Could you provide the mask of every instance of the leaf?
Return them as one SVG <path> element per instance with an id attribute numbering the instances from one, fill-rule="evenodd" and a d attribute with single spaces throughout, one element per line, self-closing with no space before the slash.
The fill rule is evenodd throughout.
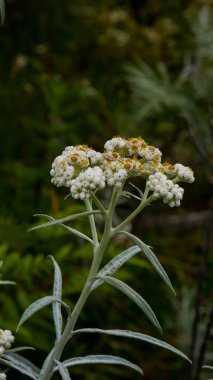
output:
<path id="1" fill-rule="evenodd" d="M 61 301 L 62 297 L 62 277 L 60 268 L 58 264 L 55 260 L 53 256 L 49 256 L 51 259 L 54 265 L 54 278 L 53 293 L 53 297 Z M 52 305 L 53 312 L 54 326 L 55 324 L 56 340 L 58 341 L 61 335 L 63 323 L 62 315 L 61 310 L 61 303 L 59 302 L 54 302 Z"/>
<path id="2" fill-rule="evenodd" d="M 28 319 L 39 310 L 53 302 L 58 301 L 55 297 L 51 296 L 46 296 L 36 301 L 29 306 L 24 312 L 21 318 L 17 327 L 16 331 L 18 331 L 18 330 L 24 322 Z"/>
<path id="3" fill-rule="evenodd" d="M 118 255 L 110 261 L 99 271 L 98 276 L 102 276 L 111 275 L 115 273 L 121 267 L 131 258 L 135 255 L 141 251 L 141 249 L 137 246 L 139 245 L 136 245 L 129 248 Z M 95 280 L 91 288 L 92 291 L 104 282 L 102 280 L 98 279 L 99 280 Z"/>
<path id="4" fill-rule="evenodd" d="M 36 380 L 37 380 L 38 376 L 40 371 L 38 367 L 35 366 L 35 365 L 25 358 L 15 353 L 5 353 L 0 359 L 0 363 L 5 364 L 5 365 L 13 368 L 33 379 Z M 6 359 L 6 360 L 4 359 L 5 357 Z"/>
<path id="5" fill-rule="evenodd" d="M 141 198 L 128 191 L 123 191 L 122 190 L 121 195 L 130 199 L 133 198 L 137 200 L 141 201 Z"/>
<path id="6" fill-rule="evenodd" d="M 7 353 L 15 353 L 20 351 L 29 350 L 35 350 L 35 348 L 26 346 L 22 346 L 24 347 L 19 347 L 7 350 Z"/>
<path id="7" fill-rule="evenodd" d="M 137 190 L 140 196 L 140 199 L 142 199 L 143 195 L 143 193 L 140 188 L 133 184 L 134 183 L 129 182 L 130 185 Z"/>
<path id="8" fill-rule="evenodd" d="M 213 370 L 213 366 L 206 365 L 201 367 L 204 369 L 208 369 Z"/>
<path id="9" fill-rule="evenodd" d="M 80 213 L 74 214 L 67 217 L 56 220 L 55 219 L 50 221 L 51 222 L 44 223 L 40 225 L 34 227 L 29 230 L 30 231 L 36 230 L 41 228 L 48 227 L 54 225 L 60 224 L 66 222 L 70 222 L 68 221 L 74 220 L 81 217 L 86 216 L 93 214 L 100 213 L 100 211 L 98 210 L 94 210 L 92 211 L 87 211 Z"/>
<path id="10" fill-rule="evenodd" d="M 58 361 L 54 361 L 57 363 L 59 372 L 60 373 L 63 380 L 71 380 L 69 373 L 65 365 L 62 363 Z"/>
<path id="11" fill-rule="evenodd" d="M 5 5 L 4 0 L 0 0 L 0 15 L 1 25 L 5 24 L 4 23 L 5 17 Z"/>
<path id="12" fill-rule="evenodd" d="M 0 281 L 0 285 L 16 285 L 16 283 L 12 281 Z"/>
<path id="13" fill-rule="evenodd" d="M 121 365 L 129 367 L 133 369 L 141 374 L 143 374 L 143 373 L 140 367 L 129 361 L 125 359 L 116 356 L 106 355 L 87 355 L 89 356 L 81 357 L 77 357 L 69 359 L 63 362 L 64 366 L 68 367 L 76 365 L 89 364 L 110 364 Z"/>
<path id="14" fill-rule="evenodd" d="M 59 225 L 66 229 L 70 232 L 79 237 L 84 239 L 85 240 L 89 241 L 92 244 L 94 244 L 92 239 L 91 239 L 86 235 L 77 230 L 70 227 L 62 223 L 59 223 Z M 33 216 L 44 217 L 52 221 L 54 221 L 56 220 L 52 217 L 48 215 L 44 214 L 37 214 Z"/>
<path id="15" fill-rule="evenodd" d="M 159 274 L 163 280 L 165 282 L 175 295 L 176 295 L 175 291 L 167 274 L 157 258 L 149 246 L 147 246 L 144 242 L 134 235 L 126 231 L 119 231 L 119 233 L 123 233 L 124 234 L 128 237 L 135 243 L 138 245 L 146 257 Z"/>
<path id="16" fill-rule="evenodd" d="M 50 362 L 52 361 L 55 348 L 55 346 L 49 353 L 46 358 L 44 362 L 40 371 L 40 373 L 38 379 L 39 380 L 43 380 L 43 375 Z"/>
<path id="17" fill-rule="evenodd" d="M 135 339 L 147 342 L 148 343 L 155 345 L 168 350 L 183 358 L 191 363 L 190 359 L 182 352 L 171 345 L 163 341 L 144 334 L 139 333 L 126 330 L 121 330 L 117 329 L 113 330 L 108 330 L 96 329 L 84 328 L 86 329 L 81 329 L 73 331 L 73 335 L 79 333 L 102 333 L 107 335 L 118 336 L 122 337 Z"/>
<path id="18" fill-rule="evenodd" d="M 138 307 L 142 310 L 157 329 L 162 333 L 162 330 L 160 325 L 155 314 L 149 305 L 139 294 L 126 284 L 116 278 L 108 276 L 102 276 L 99 278 L 113 286 L 122 292 L 131 299 L 134 303 L 138 305 Z"/>

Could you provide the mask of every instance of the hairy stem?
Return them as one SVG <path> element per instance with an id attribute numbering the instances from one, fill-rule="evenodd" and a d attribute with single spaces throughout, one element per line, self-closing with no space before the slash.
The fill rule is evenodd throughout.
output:
<path id="1" fill-rule="evenodd" d="M 114 234 L 115 234 L 120 230 L 121 230 L 130 222 L 152 201 L 152 197 L 147 198 L 148 196 L 149 190 L 147 186 L 144 192 L 143 197 L 138 207 L 122 222 L 113 230 Z"/>
<path id="2" fill-rule="evenodd" d="M 40 380 L 50 380 L 54 371 L 55 364 L 55 360 L 60 360 L 63 350 L 67 342 L 70 338 L 72 334 L 74 328 L 80 314 L 86 302 L 91 290 L 92 283 L 94 278 L 97 274 L 104 254 L 107 247 L 112 237 L 112 220 L 114 209 L 116 205 L 120 192 L 120 190 L 114 189 L 112 195 L 111 201 L 108 209 L 106 213 L 105 226 L 102 238 L 99 244 L 97 237 L 97 233 L 95 224 L 94 219 L 90 221 L 91 228 L 94 241 L 94 254 L 92 264 L 86 281 L 84 287 L 78 300 L 73 310 L 70 318 L 68 318 L 66 325 L 63 332 L 52 353 L 49 363 L 43 373 L 40 377 Z M 92 208 L 91 203 L 86 201 L 87 208 Z"/>
<path id="3" fill-rule="evenodd" d="M 99 245 L 97 233 L 95 222 L 94 215 L 89 215 L 90 226 L 91 228 L 92 236 L 94 244 L 94 247 L 97 247 Z M 85 204 L 88 212 L 89 211 L 93 211 L 92 205 L 89 199 L 85 199 Z"/>

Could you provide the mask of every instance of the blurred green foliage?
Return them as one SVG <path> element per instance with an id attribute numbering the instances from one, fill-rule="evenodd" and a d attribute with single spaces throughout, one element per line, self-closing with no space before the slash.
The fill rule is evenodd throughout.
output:
<path id="1" fill-rule="evenodd" d="M 16 287 L 0 288 L 0 325 L 14 331 L 24 309 L 34 300 L 51 292 L 53 274 L 52 263 L 46 258 L 51 253 L 61 266 L 64 280 L 64 299 L 70 306 L 76 300 L 90 264 L 91 256 L 90 247 L 59 227 L 52 228 L 34 233 L 27 233 L 28 228 L 36 222 L 31 216 L 38 212 L 60 217 L 81 210 L 82 206 L 64 198 L 68 193 L 62 189 L 55 189 L 50 183 L 49 171 L 53 160 L 67 145 L 86 143 L 101 150 L 105 140 L 117 134 L 125 136 L 142 136 L 163 151 L 165 159 L 189 165 L 195 170 L 196 182 L 186 190 L 182 207 L 177 210 L 166 209 L 157 203 L 137 219 L 131 227 L 146 243 L 151 245 L 170 275 L 179 292 L 174 306 L 161 281 L 141 255 L 131 260 L 129 265 L 119 272 L 120 278 L 125 279 L 139 291 L 142 287 L 144 297 L 149 299 L 164 328 L 164 339 L 187 351 L 190 344 L 190 328 L 187 323 L 193 318 L 194 306 L 192 288 L 196 288 L 197 272 L 205 241 L 203 225 L 208 211 L 212 206 L 212 92 L 213 72 L 212 0 L 144 1 L 127 0 L 93 1 L 80 0 L 76 2 L 46 0 L 41 3 L 35 0 L 7 0 L 6 5 L 6 21 L 0 32 L 0 139 L 1 143 L 0 230 L 0 260 L 4 260 L 3 277 L 17 282 Z M 145 379 L 156 379 L 160 372 L 165 379 L 188 379 L 189 368 L 178 359 L 161 350 L 125 341 L 118 346 L 116 339 L 93 337 L 77 337 L 75 347 L 69 347 L 79 355 L 106 352 L 120 354 L 140 364 L 145 372 Z M 120 327 L 154 334 L 150 326 L 133 305 L 108 287 L 104 286 L 91 296 L 79 323 L 87 327 L 113 328 Z M 35 355 L 35 362 L 41 363 L 43 356 L 48 350 L 53 339 L 51 312 L 47 308 L 27 322 L 17 335 L 16 343 L 33 345 L 40 350 Z M 94 374 L 94 368 L 75 368 L 74 379 L 131 378 L 132 374 L 119 368 L 99 368 Z M 205 323 L 211 292 L 211 273 L 213 262 L 209 254 L 202 306 L 202 322 Z M 125 240 L 117 240 L 109 249 L 109 258 L 128 244 Z M 117 210 L 117 218 L 123 217 L 131 205 L 125 200 Z M 75 227 L 85 232 L 88 227 L 87 220 L 75 223 Z M 183 331 L 188 332 L 187 340 Z"/>

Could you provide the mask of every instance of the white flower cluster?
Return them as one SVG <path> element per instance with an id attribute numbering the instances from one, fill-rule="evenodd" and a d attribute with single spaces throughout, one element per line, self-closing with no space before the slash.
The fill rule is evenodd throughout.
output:
<path id="1" fill-rule="evenodd" d="M 179 180 L 191 183 L 195 180 L 191 169 L 180 164 L 172 165 L 166 162 L 161 163 L 161 158 L 162 154 L 159 149 L 147 144 L 141 137 L 124 139 L 118 136 L 113 138 L 105 143 L 105 150 L 102 154 L 90 148 L 86 145 L 68 146 L 53 162 L 51 171 L 52 181 L 56 186 L 62 186 L 69 187 L 72 196 L 76 199 L 85 199 L 91 197 L 91 192 L 103 189 L 106 185 L 120 188 L 129 177 L 140 176 L 145 178 L 150 189 L 153 193 L 153 199 L 162 198 L 170 207 L 179 206 L 181 200 L 183 195 L 183 189 L 176 184 Z"/>
<path id="2" fill-rule="evenodd" d="M 119 150 L 124 148 L 126 147 L 126 143 L 125 139 L 124 139 L 120 137 L 115 137 L 110 140 L 109 140 L 105 143 L 104 148 L 108 151 L 119 151 Z"/>
<path id="3" fill-rule="evenodd" d="M 185 182 L 191 183 L 194 182 L 194 178 L 193 171 L 188 167 L 186 167 L 181 164 L 178 163 L 174 165 L 175 170 L 174 172 L 177 177 L 181 180 Z"/>
<path id="4" fill-rule="evenodd" d="M 1 374 L 0 372 L 0 380 L 6 380 L 7 378 L 6 374 L 2 372 Z"/>
<path id="5" fill-rule="evenodd" d="M 107 151 L 117 152 L 122 153 L 128 156 L 138 156 L 143 159 L 148 161 L 153 160 L 157 162 L 161 162 L 160 161 L 162 154 L 159 149 L 152 146 L 150 146 L 141 138 L 136 138 L 124 139 L 120 137 L 115 137 L 110 140 L 107 141 L 104 146 Z"/>
<path id="6" fill-rule="evenodd" d="M 147 182 L 147 185 L 152 192 L 153 190 L 153 196 L 152 194 L 153 199 L 155 199 L 162 198 L 164 202 L 165 203 L 169 205 L 171 207 L 175 207 L 180 206 L 180 202 L 182 199 L 184 191 L 184 189 L 179 186 L 180 185 L 175 184 L 170 180 L 167 179 L 166 175 L 163 174 L 158 172 L 153 175 L 150 175 Z"/>
<path id="7" fill-rule="evenodd" d="M 105 187 L 105 177 L 101 168 L 100 168 L 96 166 L 92 168 L 89 168 L 79 174 L 77 178 L 71 180 L 71 186 L 70 190 L 72 195 L 74 199 L 82 199 L 89 198 L 90 196 L 90 192 L 96 190 L 101 189 Z"/>
<path id="8" fill-rule="evenodd" d="M 109 166 L 104 172 L 104 173 L 106 177 L 107 184 L 110 186 L 120 187 L 124 181 L 128 178 L 128 173 L 126 169 L 119 167 L 116 162 L 112 162 Z"/>
<path id="9" fill-rule="evenodd" d="M 77 175 L 84 169 L 88 168 L 89 166 L 93 166 L 101 163 L 103 160 L 102 154 L 91 149 L 84 145 L 80 145 L 76 147 L 70 146 L 66 147 L 62 154 L 55 159 L 52 165 L 52 168 L 50 172 L 51 176 L 53 177 L 51 181 L 54 184 L 59 187 L 61 186 L 70 187 L 73 178 Z"/>
<path id="10" fill-rule="evenodd" d="M 10 348 L 12 343 L 14 342 L 14 337 L 11 332 L 10 330 L 4 330 L 0 329 L 0 356 L 4 354 L 4 352 Z"/>

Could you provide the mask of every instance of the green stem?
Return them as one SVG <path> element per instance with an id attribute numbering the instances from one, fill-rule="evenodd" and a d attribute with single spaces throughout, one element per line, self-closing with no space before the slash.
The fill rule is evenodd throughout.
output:
<path id="1" fill-rule="evenodd" d="M 92 236 L 94 244 L 94 248 L 98 246 L 99 245 L 97 233 L 94 217 L 94 215 L 89 215 L 90 226 L 91 228 Z M 92 205 L 89 199 L 85 199 L 85 204 L 88 212 L 89 211 L 93 211 Z"/>
<path id="2" fill-rule="evenodd" d="M 91 195 L 94 202 L 98 208 L 105 217 L 106 214 L 106 210 L 95 194 L 95 193 L 92 192 Z"/>
<path id="3" fill-rule="evenodd" d="M 91 220 L 91 225 L 93 237 L 95 239 L 94 244 L 94 254 L 92 264 L 86 281 L 84 287 L 78 300 L 73 310 L 70 318 L 68 318 L 66 325 L 62 334 L 59 340 L 56 344 L 52 354 L 49 363 L 40 378 L 40 380 L 50 380 L 54 371 L 55 364 L 55 360 L 60 360 L 64 348 L 67 342 L 70 338 L 72 334 L 74 328 L 80 314 L 85 304 L 90 293 L 94 277 L 97 275 L 103 256 L 108 245 L 112 237 L 112 220 L 114 209 L 116 205 L 120 192 L 120 190 L 114 189 L 112 195 L 111 201 L 108 209 L 106 212 L 105 226 L 102 238 L 99 244 L 96 239 L 97 235 L 95 224 Z M 84 203 L 87 203 L 87 207 L 92 207 L 89 201 Z"/>
<path id="4" fill-rule="evenodd" d="M 151 196 L 148 198 L 147 198 L 149 191 L 148 187 L 146 187 L 144 192 L 143 197 L 138 207 L 122 222 L 115 228 L 113 230 L 113 235 L 115 235 L 119 231 L 121 230 L 137 216 L 152 200 L 152 196 Z"/>

